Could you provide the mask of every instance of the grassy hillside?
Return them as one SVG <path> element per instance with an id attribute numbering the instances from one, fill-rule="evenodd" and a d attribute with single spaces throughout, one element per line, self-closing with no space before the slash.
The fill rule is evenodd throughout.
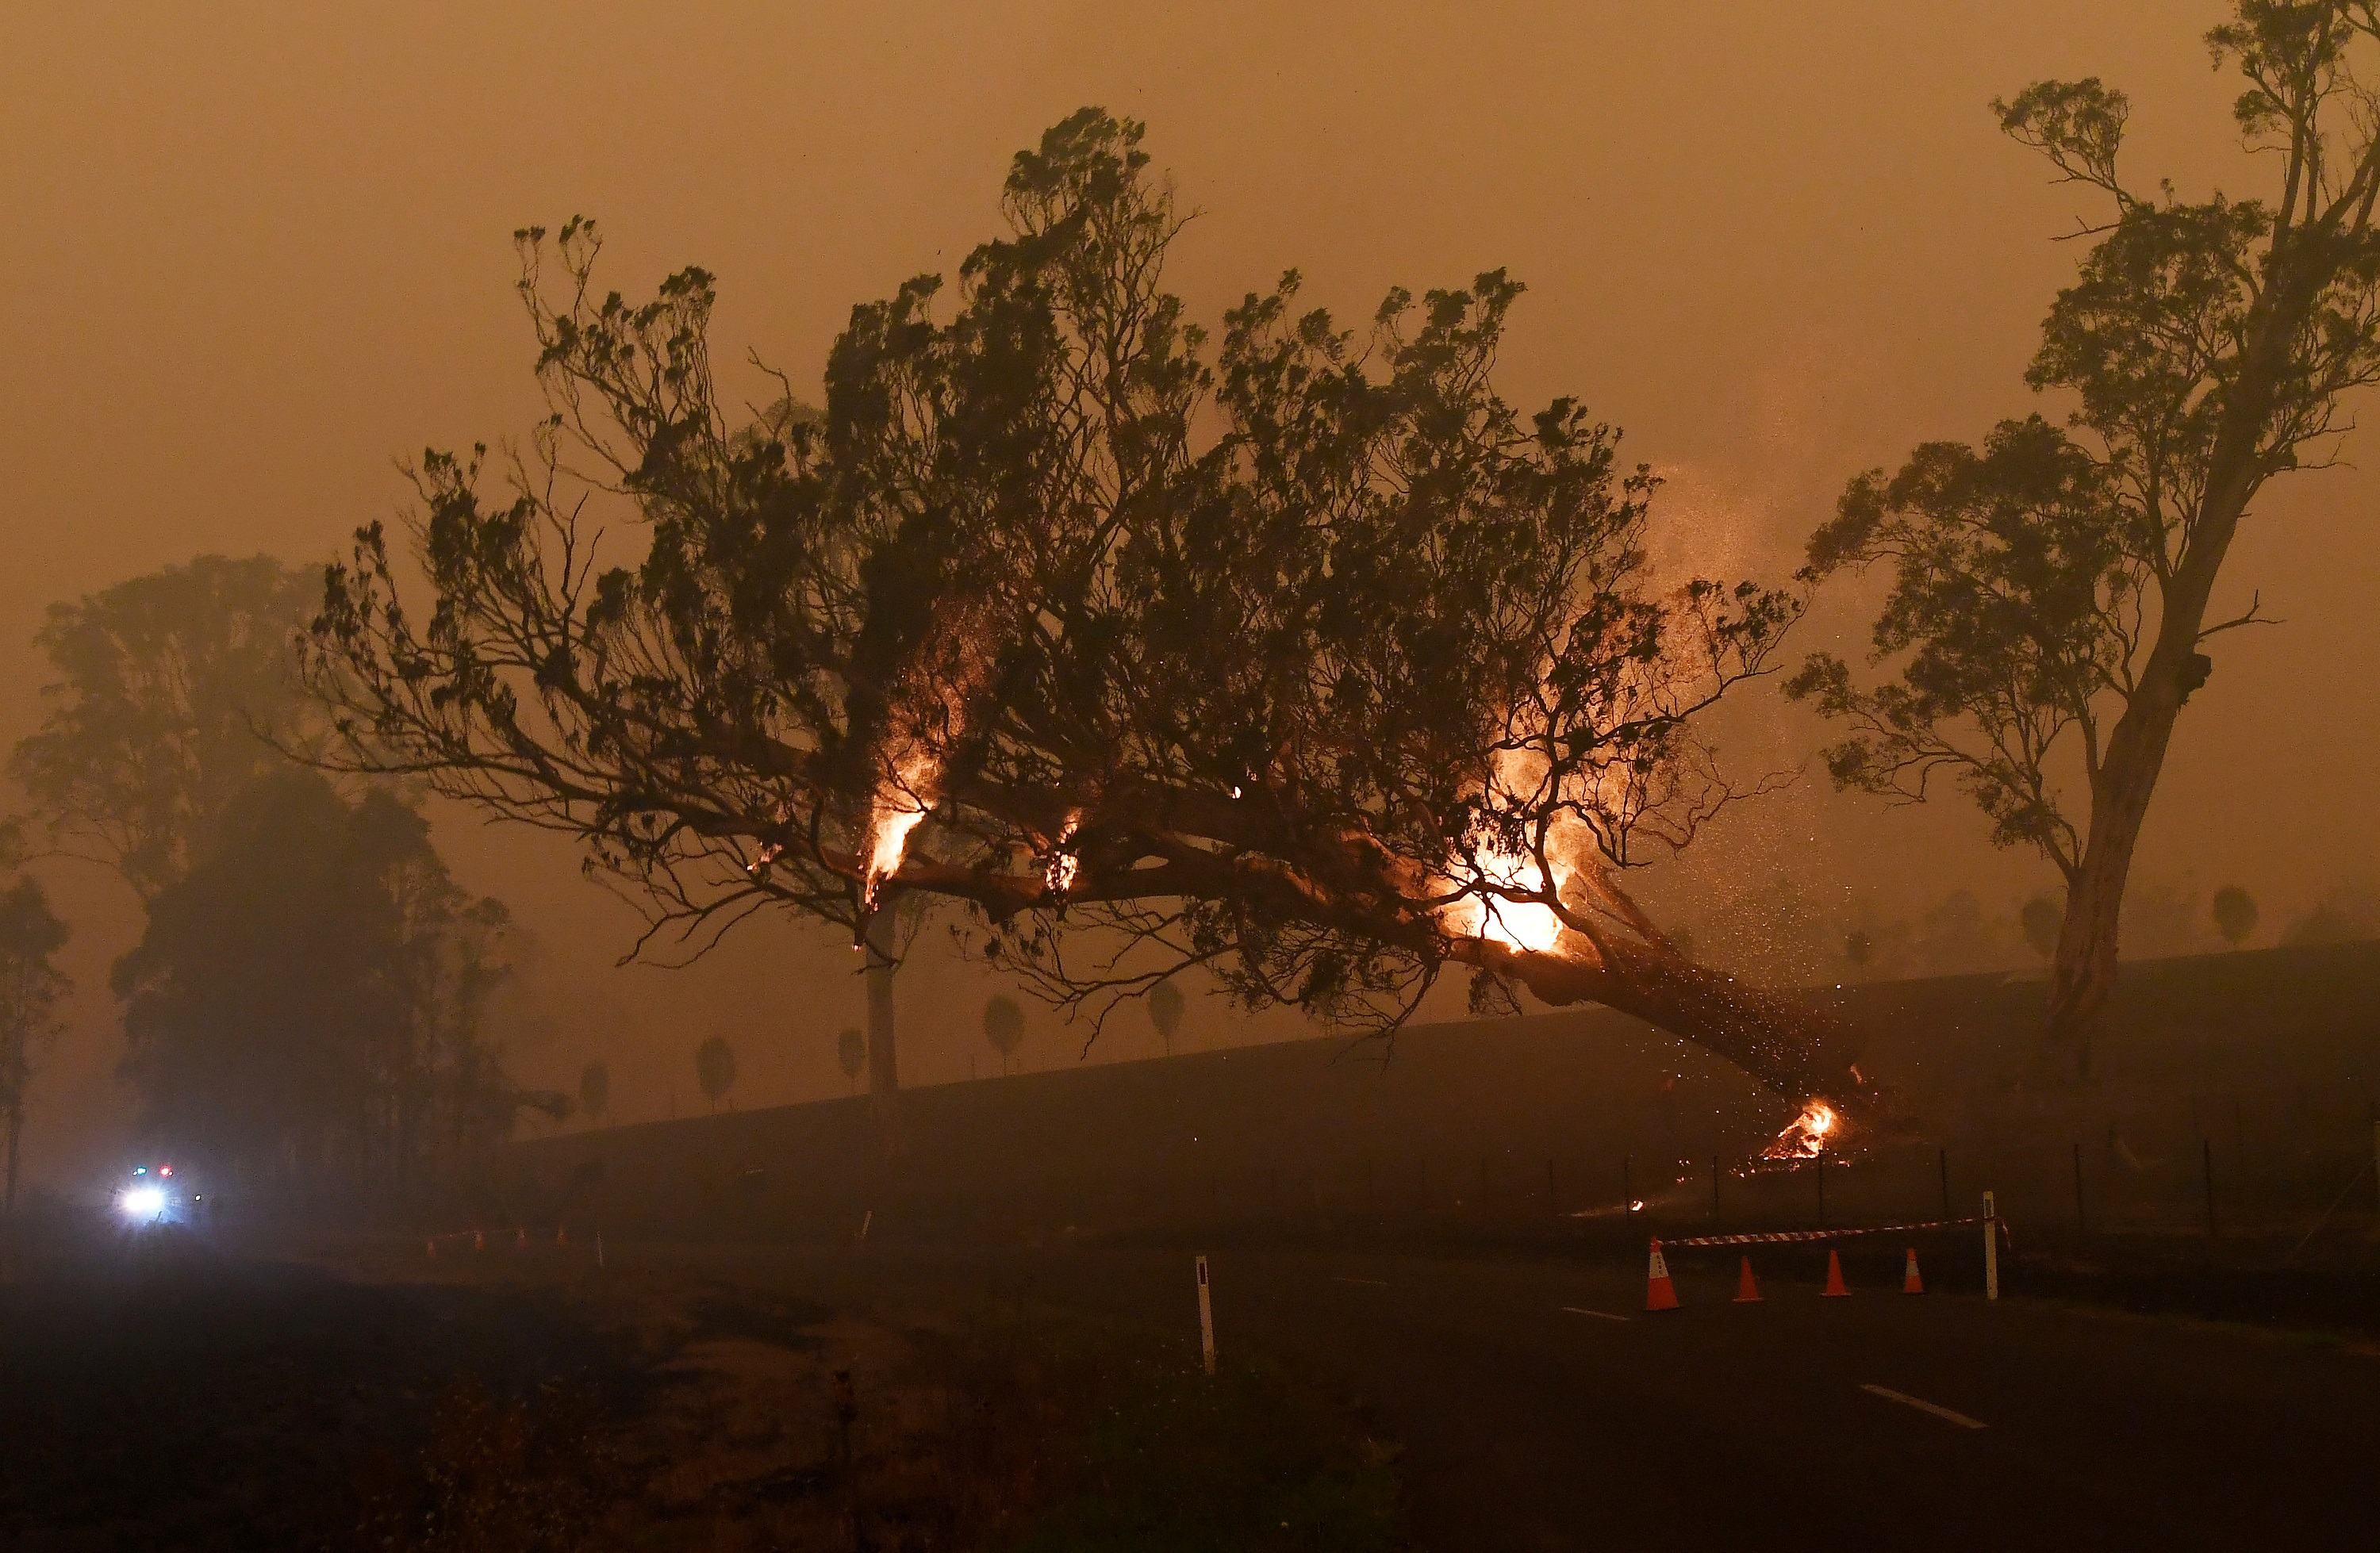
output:
<path id="1" fill-rule="evenodd" d="M 897 1148 L 888 1160 L 868 1100 L 840 1100 L 582 1133 L 516 1145 L 457 1212 L 492 1220 L 553 1216 L 659 1231 L 828 1237 L 852 1234 L 871 1212 L 871 1234 L 1053 1234 L 1212 1222 L 1324 1221 L 1567 1232 L 1617 1217 L 1625 1184 L 1658 1220 L 1709 1222 L 1718 1162 L 1717 1219 L 1730 1224 L 1809 1223 L 1819 1212 L 1815 1171 L 1746 1174 L 1738 1169 L 1788 1117 L 1790 1109 L 1697 1049 L 1602 1009 L 1413 1028 L 1389 1047 L 1326 1038 L 918 1089 L 901 1097 Z M 2041 1072 L 2033 1049 L 2040 983 L 1993 976 L 1829 989 L 1816 993 L 1873 1032 L 1866 1067 L 1897 1097 L 1901 1135 L 1825 1172 L 1831 1221 L 1938 1214 L 1946 1155 L 1954 1207 L 1964 1214 L 1985 1185 L 2021 1219 L 2071 1221 L 2076 1146 L 2095 1217 L 2144 1223 L 2199 1221 L 2210 1159 L 2226 1219 L 2280 1223 L 2317 1212 L 2370 1157 L 2380 1064 L 2380 944 L 2191 957 L 2129 966 L 2088 1085 Z"/>

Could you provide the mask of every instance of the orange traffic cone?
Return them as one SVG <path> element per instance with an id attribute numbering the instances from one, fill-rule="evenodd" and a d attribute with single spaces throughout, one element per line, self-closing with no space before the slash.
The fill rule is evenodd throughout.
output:
<path id="1" fill-rule="evenodd" d="M 516 1247 L 526 1247 L 528 1244 L 526 1234 L 525 1226 L 516 1226 Z"/>
<path id="2" fill-rule="evenodd" d="M 1907 1249 L 1902 1293 L 1910 1295 L 1923 1294 L 1925 1292 L 1913 1247 Z"/>
<path id="3" fill-rule="evenodd" d="M 568 1243 L 566 1237 L 566 1229 L 558 1226 L 555 1244 L 559 1246 L 566 1246 Z"/>
<path id="4" fill-rule="evenodd" d="M 437 1247 L 434 1238 L 427 1241 L 428 1257 L 435 1260 L 437 1254 Z"/>
<path id="5" fill-rule="evenodd" d="M 1760 1303 L 1762 1299 L 1747 1255 L 1742 1258 L 1739 1289 L 1734 1303 Z"/>
<path id="6" fill-rule="evenodd" d="M 484 1237 L 482 1232 L 474 1231 L 474 1251 L 484 1251 Z"/>
<path id="7" fill-rule="evenodd" d="M 1680 1305 L 1658 1241 L 1655 1239 L 1650 1244 L 1647 1292 L 1645 1309 L 1649 1312 L 1679 1309 Z"/>
<path id="8" fill-rule="evenodd" d="M 1838 1252 L 1830 1250 L 1829 1255 L 1828 1280 L 1827 1286 L 1823 1292 L 1825 1297 L 1849 1297 L 1849 1292 L 1844 1282 Z"/>

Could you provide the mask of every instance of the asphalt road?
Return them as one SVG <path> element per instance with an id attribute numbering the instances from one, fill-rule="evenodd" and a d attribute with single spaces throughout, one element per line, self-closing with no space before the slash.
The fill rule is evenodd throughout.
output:
<path id="1" fill-rule="evenodd" d="M 1733 1253 L 1673 1261 L 1683 1310 L 1645 1314 L 1642 1273 L 1632 1268 L 1245 1250 L 1212 1257 L 1218 1345 L 1288 1358 L 1349 1386 L 1406 1446 L 1416 1534 L 1431 1550 L 1630 1548 L 2155 1548 L 2374 1546 L 2380 1489 L 2380 1356 L 2274 1337 L 1968 1295 L 1903 1296 L 1888 1286 L 1825 1300 L 1815 1283 L 1767 1278 L 1761 1304 L 1736 1304 Z M 1085 1311 L 1196 1325 L 1190 1258 L 1160 1251 L 929 1252 L 878 1248 L 836 1267 L 893 1296 L 969 1281 Z"/>

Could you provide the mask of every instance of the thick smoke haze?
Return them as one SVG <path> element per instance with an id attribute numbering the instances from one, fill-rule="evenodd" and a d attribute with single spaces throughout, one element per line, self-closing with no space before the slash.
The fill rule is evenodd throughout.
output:
<path id="1" fill-rule="evenodd" d="M 687 262 L 718 273 L 721 358 L 752 348 L 808 394 L 852 305 L 958 261 L 993 230 L 1007 158 L 1085 103 L 1148 121 L 1148 147 L 1197 212 L 1172 280 L 1203 321 L 1294 265 L 1311 299 L 1359 323 L 1390 285 L 1457 285 L 1497 265 L 1524 280 L 1501 383 L 1518 405 L 1576 393 L 1665 476 L 1666 561 L 1781 580 L 1850 475 L 2035 407 L 2022 375 L 2090 203 L 2000 134 L 1985 104 L 2041 77 L 2102 75 L 2134 101 L 2127 156 L 2138 180 L 2252 194 L 2269 173 L 2224 133 L 2234 86 L 2194 41 L 2225 9 L 2211 0 L 1512 5 L 1169 6 L 1102 3 L 903 7 L 462 5 L 11 9 L 0 27 L 0 739 L 33 727 L 45 670 L 30 645 L 46 605 L 202 552 L 328 560 L 356 525 L 399 511 L 402 458 L 522 431 L 538 407 L 509 234 L 586 212 L 604 224 L 611 281 L 632 295 Z M 2264 942 L 2325 895 L 2374 878 L 2380 555 L 2371 443 L 2351 438 L 2345 467 L 2282 481 L 2244 527 L 2214 613 L 2236 614 L 2254 588 L 2283 625 L 2219 637 L 2212 678 L 2186 712 L 2142 843 L 2130 953 L 2213 947 L 2205 898 L 2236 882 L 2265 903 Z M 571 1089 L 584 1062 L 609 1061 L 618 1119 L 700 1109 L 691 1054 L 713 1034 L 735 1045 L 743 1107 L 844 1092 L 834 1034 L 862 1013 L 856 956 L 818 928 L 755 922 L 695 969 L 613 968 L 638 917 L 582 878 L 568 846 L 443 810 L 438 837 L 468 887 L 510 902 L 539 942 L 513 1059 L 528 1083 Z M 1980 952 L 2023 964 L 2017 904 L 2053 880 L 2032 855 L 1994 852 L 1962 802 L 1900 813 L 1828 791 L 1815 721 L 1758 689 L 1724 723 L 1738 771 L 1808 769 L 1797 786 L 1725 817 L 1702 852 L 1646 892 L 1719 960 L 1784 980 L 1839 980 L 1844 934 L 1867 929 L 1913 973 Z M 33 1176 L 66 1182 L 106 1157 L 127 1107 L 113 1080 L 122 1043 L 104 973 L 139 922 L 130 894 L 92 869 L 44 871 L 77 931 L 71 1029 L 46 1058 L 27 1138 Z M 901 986 L 905 1082 L 993 1071 L 978 1016 L 993 983 L 953 966 L 930 926 Z M 1852 584 L 1829 593 L 1795 646 L 1859 654 L 1868 600 Z M 1195 999 L 1181 1045 L 1294 1035 L 1294 1018 L 1243 1022 Z M 1075 1060 L 1088 1033 L 1028 1008 L 1027 1067 Z M 1151 1056 L 1159 1038 L 1130 1011 L 1092 1055 Z"/>

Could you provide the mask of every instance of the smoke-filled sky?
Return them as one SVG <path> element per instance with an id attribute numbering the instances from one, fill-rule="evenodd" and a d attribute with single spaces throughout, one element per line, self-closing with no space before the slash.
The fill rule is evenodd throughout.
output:
<path id="1" fill-rule="evenodd" d="M 1712 571 L 1781 576 L 1851 473 L 2034 407 L 2021 380 L 2044 309 L 2082 250 L 2056 241 L 2094 207 L 1999 134 L 1985 103 L 2039 77 L 2098 74 L 2131 92 L 2134 177 L 2253 193 L 2269 171 L 2240 153 L 2200 34 L 2225 8 L 2207 0 L 1834 0 L 1811 5 L 1436 4 L 532 5 L 484 1 L 403 6 L 8 6 L 0 26 L 0 738 L 31 727 L 43 671 L 28 646 L 44 605 L 203 552 L 324 560 L 356 524 L 399 510 L 396 458 L 520 431 L 535 410 L 531 344 L 513 297 L 512 230 L 585 212 L 605 224 L 612 280 L 632 293 L 689 261 L 719 274 L 721 358 L 751 349 L 808 386 L 852 304 L 956 261 L 997 227 L 996 192 L 1009 155 L 1085 103 L 1138 118 L 1197 220 L 1178 248 L 1173 281 L 1203 318 L 1295 265 L 1312 299 L 1360 320 L 1392 283 L 1422 289 L 1503 265 L 1527 283 L 1500 381 L 1517 402 L 1577 393 L 1672 479 L 1664 506 L 1678 553 Z M 2285 481 L 2254 512 L 2231 559 L 2219 616 L 2257 590 L 2286 626 L 2222 637 L 2211 683 L 2191 702 L 2148 828 L 2138 879 L 2180 901 L 2240 881 L 2278 919 L 2370 867 L 2379 832 L 2371 686 L 2380 674 L 2373 476 L 2353 467 Z M 762 924 L 694 972 L 609 968 L 635 917 L 578 877 L 569 850 L 453 814 L 438 829 L 465 880 L 512 903 L 543 945 L 533 982 L 550 1026 L 516 1053 L 524 1077 L 565 1086 L 590 1056 L 613 1062 L 615 1109 L 631 1119 L 694 1104 L 691 1049 L 714 1032 L 737 1045 L 745 1106 L 840 1091 L 832 1034 L 861 1013 L 851 954 L 811 928 Z M 1990 851 L 1969 808 L 1901 815 L 1828 795 L 1815 769 L 1799 790 L 1730 820 L 1695 870 L 1652 893 L 1718 938 L 1757 936 L 1790 876 L 1822 942 L 1854 919 L 1913 916 L 1962 885 L 1998 915 L 2050 880 L 2037 861 Z M 30 1147 L 54 1175 L 84 1168 L 112 1135 L 117 1034 L 103 970 L 138 925 L 128 895 L 98 877 L 57 875 L 83 992 L 37 1095 Z M 985 986 L 929 964 L 904 977 L 905 1073 L 922 1081 L 965 1075 Z M 1766 697 L 1733 723 L 1745 766 L 1798 765 L 1822 735 Z M 1817 618 L 1803 645 L 1860 646 L 1848 592 Z M 1070 1061 L 1082 1037 L 1036 1014 L 1028 1062 Z M 1155 1039 L 1132 1019 L 1100 1055 L 1145 1055 Z M 1211 1005 L 1190 1021 L 1199 1039 L 1241 1038 Z"/>

